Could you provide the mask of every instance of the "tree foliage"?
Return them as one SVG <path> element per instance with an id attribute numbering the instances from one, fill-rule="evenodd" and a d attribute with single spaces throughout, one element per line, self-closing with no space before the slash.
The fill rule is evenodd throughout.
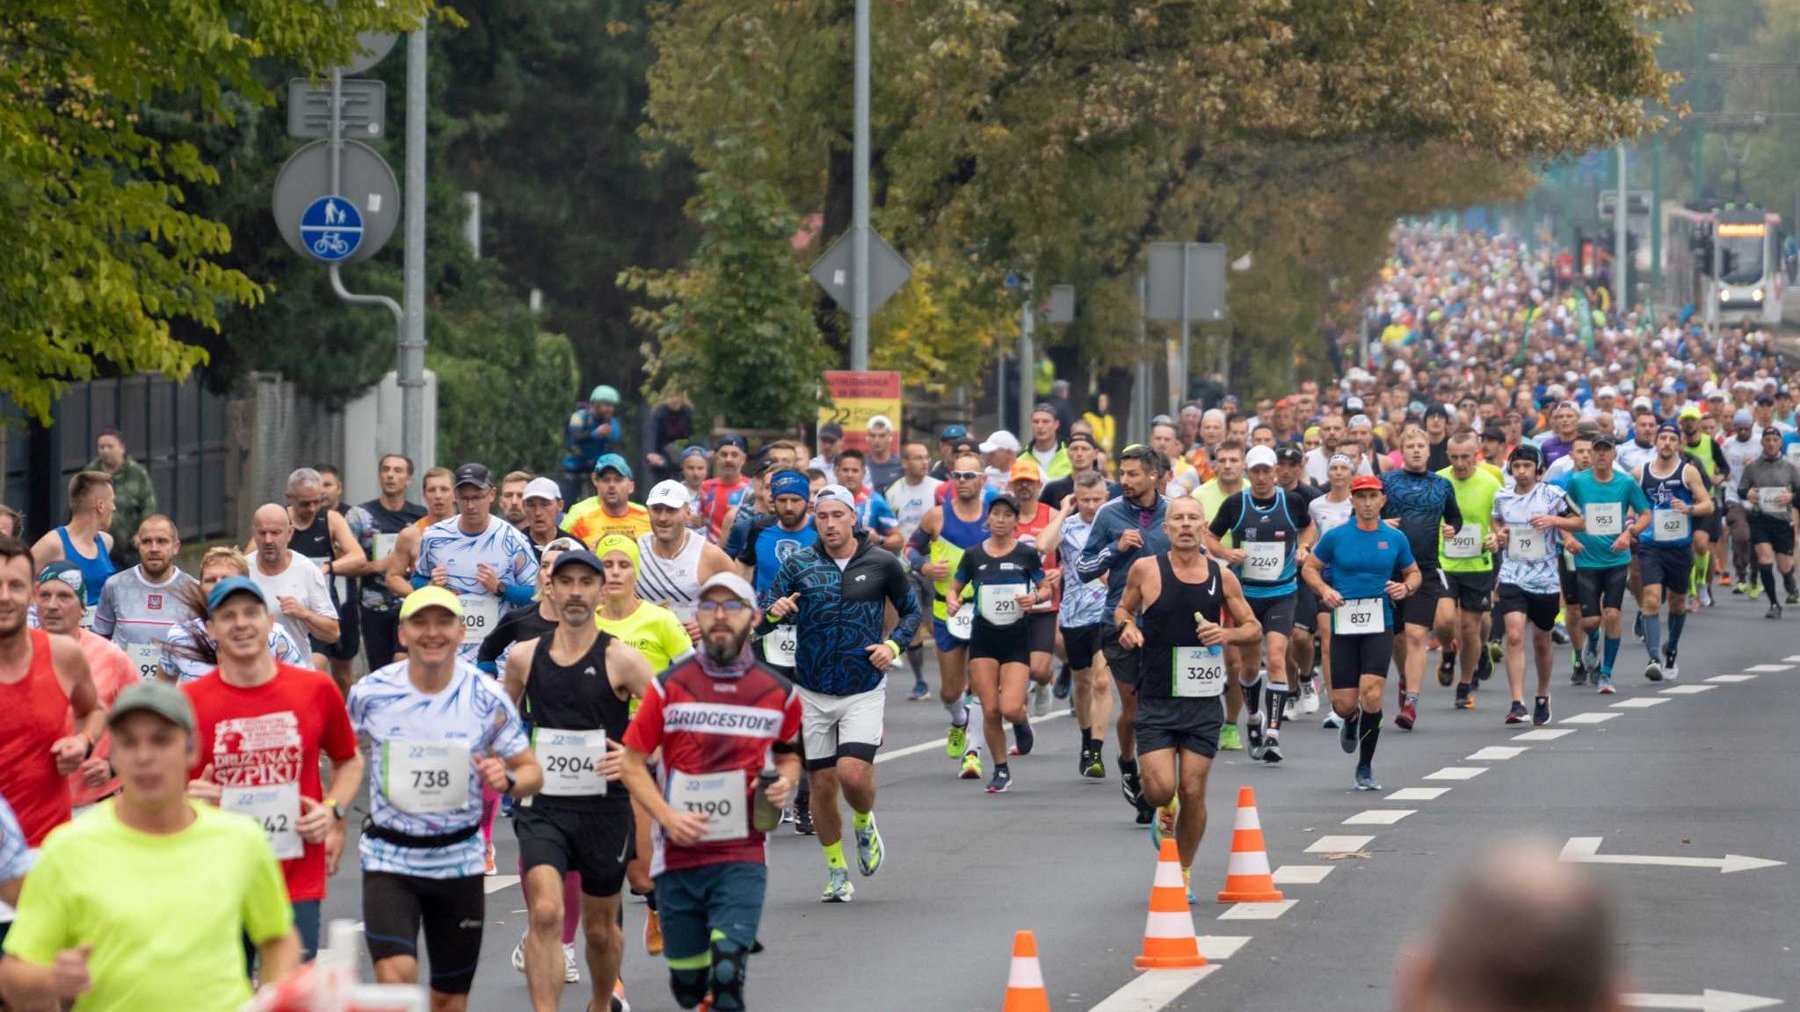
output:
<path id="1" fill-rule="evenodd" d="M 50 405 L 68 383 L 91 378 L 102 363 L 126 370 L 152 369 L 181 377 L 206 358 L 202 350 L 178 341 L 171 324 L 185 320 L 217 332 L 222 305 L 256 305 L 265 293 L 251 277 L 220 263 L 233 240 L 224 225 L 184 208 L 194 189 L 218 183 L 219 172 L 189 140 L 167 141 L 142 128 L 145 105 L 176 94 L 195 121 L 231 122 L 243 101 L 267 104 L 274 96 L 257 74 L 256 61 L 270 59 L 305 67 L 326 67 L 351 55 L 357 31 L 411 25 L 434 8 L 433 0 L 345 0 L 335 6 L 279 0 L 162 0 L 148 4 L 99 5 L 71 0 L 26 0 L 10 4 L 0 24 L 0 241 L 10 252 L 0 268 L 0 335 L 7 352 L 0 364 L 0 389 L 38 420 L 48 420 Z"/>
<path id="2" fill-rule="evenodd" d="M 1135 281 L 1148 241 L 1175 238 L 1222 240 L 1257 257 L 1256 279 L 1233 275 L 1232 318 L 1278 359 L 1302 320 L 1310 333 L 1338 270 L 1357 285 L 1379 264 L 1380 237 L 1394 214 L 1515 192 L 1524 160 L 1580 151 L 1636 133 L 1666 94 L 1668 78 L 1656 65 L 1650 21 L 1679 12 L 1681 0 L 1367 0 L 1169 0 L 1152 4 L 1099 0 L 890 0 L 875 10 L 876 226 L 900 248 L 932 266 L 915 284 L 932 286 L 881 324 L 890 335 L 922 332 L 904 317 L 925 305 L 946 319 L 980 319 L 1001 278 L 1012 270 L 1081 285 L 1084 313 L 1068 335 L 1084 358 L 1111 364 L 1134 355 Z M 833 210 L 846 195 L 850 5 L 836 0 L 691 0 L 659 8 L 650 107 L 658 131 L 729 186 L 773 185 L 792 208 Z M 901 351 L 911 380 L 944 385 L 969 379 L 969 361 Z M 1339 249 L 1344 234 L 1372 245 Z"/>

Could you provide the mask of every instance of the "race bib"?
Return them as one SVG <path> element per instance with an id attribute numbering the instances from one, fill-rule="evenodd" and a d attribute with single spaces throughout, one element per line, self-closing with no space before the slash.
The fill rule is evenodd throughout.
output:
<path id="1" fill-rule="evenodd" d="M 397 542 L 398 533 L 391 534 L 376 533 L 373 538 L 373 553 L 372 562 L 382 562 L 393 552 Z"/>
<path id="2" fill-rule="evenodd" d="M 1788 513 L 1791 507 L 1791 503 L 1777 504 L 1777 497 L 1789 490 L 1784 487 L 1776 486 L 1774 487 L 1759 487 L 1755 489 L 1759 511 L 1777 515 L 1784 515 Z"/>
<path id="3" fill-rule="evenodd" d="M 1483 541 L 1481 527 L 1476 524 L 1465 524 L 1462 528 L 1444 541 L 1444 556 L 1453 559 L 1467 559 L 1480 557 L 1483 553 Z"/>
<path id="4" fill-rule="evenodd" d="M 1684 540 L 1689 536 L 1690 520 L 1687 514 L 1671 509 L 1658 509 L 1652 511 L 1652 540 L 1658 542 L 1671 542 Z"/>
<path id="5" fill-rule="evenodd" d="M 1618 503 L 1593 503 L 1585 506 L 1583 512 L 1587 534 L 1615 538 L 1623 531 L 1623 505 Z"/>
<path id="6" fill-rule="evenodd" d="M 1333 633 L 1352 635 L 1379 633 L 1386 630 L 1386 604 L 1383 598 L 1366 598 L 1346 601 L 1333 610 Z"/>
<path id="7" fill-rule="evenodd" d="M 1223 651 L 1205 646 L 1173 648 L 1173 696 L 1180 698 L 1217 698 L 1225 691 L 1226 667 Z"/>
<path id="8" fill-rule="evenodd" d="M 1514 560 L 1520 562 L 1539 562 L 1549 557 L 1549 543 L 1545 532 L 1527 525 L 1516 524 L 1508 526 L 1508 540 L 1507 553 Z"/>
<path id="9" fill-rule="evenodd" d="M 967 641 L 972 635 L 973 623 L 975 610 L 966 604 L 955 613 L 949 616 L 946 621 L 947 628 L 951 635 L 957 639 Z"/>
<path id="10" fill-rule="evenodd" d="M 784 623 L 777 626 L 762 638 L 765 661 L 771 664 L 789 668 L 794 667 L 797 649 L 797 628 L 791 623 Z"/>
<path id="11" fill-rule="evenodd" d="M 393 740 L 383 743 L 382 792 L 389 802 L 402 811 L 412 814 L 433 814 L 460 810 L 468 804 L 471 754 L 468 745 L 458 742 L 424 742 L 405 740 Z"/>
<path id="12" fill-rule="evenodd" d="M 348 603 L 351 599 L 351 578 L 342 576 L 334 576 L 332 580 L 333 600 L 340 604 Z"/>
<path id="13" fill-rule="evenodd" d="M 745 773 L 740 770 L 730 770 L 714 774 L 694 775 L 671 770 L 669 782 L 669 803 L 678 811 L 706 815 L 707 829 L 701 842 L 712 842 L 744 839 L 747 835 L 748 794 Z"/>
<path id="14" fill-rule="evenodd" d="M 304 855 L 304 842 L 296 829 L 301 807 L 298 783 L 287 783 L 270 786 L 221 788 L 220 807 L 224 810 L 248 816 L 261 824 L 276 858 L 280 860 L 298 859 Z"/>
<path id="15" fill-rule="evenodd" d="M 1259 582 L 1274 582 L 1280 579 L 1286 562 L 1287 554 L 1287 544 L 1283 542 L 1266 541 L 1250 541 L 1241 545 L 1246 554 L 1241 567 L 1242 578 Z"/>
<path id="16" fill-rule="evenodd" d="M 457 596 L 464 612 L 463 619 L 467 638 L 472 641 L 477 641 L 487 636 L 497 625 L 501 610 L 501 600 L 497 597 L 485 594 L 461 594 Z"/>
<path id="17" fill-rule="evenodd" d="M 1015 583 L 983 585 L 978 587 L 977 600 L 981 617 L 991 625 L 1005 627 L 1017 623 L 1023 616 L 1024 612 L 1016 598 L 1021 594 L 1029 592 L 1028 585 Z"/>
<path id="18" fill-rule="evenodd" d="M 543 770 L 544 782 L 541 792 L 545 796 L 568 797 L 606 796 L 607 782 L 599 769 L 606 753 L 606 735 L 603 729 L 581 731 L 536 728 L 532 736 L 533 750 Z"/>
<path id="19" fill-rule="evenodd" d="M 90 606 L 86 608 L 78 622 L 78 627 L 84 630 L 92 631 L 95 619 L 96 609 Z"/>
<path id="20" fill-rule="evenodd" d="M 148 644 L 128 644 L 123 647 L 134 669 L 142 680 L 150 680 L 155 677 L 160 658 L 161 649 L 159 645 L 152 643 Z"/>

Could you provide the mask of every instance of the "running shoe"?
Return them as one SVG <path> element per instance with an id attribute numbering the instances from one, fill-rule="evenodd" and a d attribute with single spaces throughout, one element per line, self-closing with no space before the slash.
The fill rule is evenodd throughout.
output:
<path id="1" fill-rule="evenodd" d="M 1487 641 L 1487 651 L 1490 664 L 1489 673 L 1493 670 L 1492 665 L 1496 665 L 1502 662 L 1504 658 L 1504 648 L 1502 640 L 1496 638 Z"/>
<path id="2" fill-rule="evenodd" d="M 1291 721 L 1297 714 L 1299 702 L 1299 693 L 1290 693 L 1285 696 L 1283 703 L 1283 721 Z"/>
<path id="3" fill-rule="evenodd" d="M 1745 585 L 1742 581 L 1732 584 L 1732 594 L 1735 595 L 1742 596 L 1745 592 Z"/>
<path id="4" fill-rule="evenodd" d="M 1410 699 L 1406 699 L 1401 703 L 1394 722 L 1401 730 L 1412 731 L 1416 722 L 1417 716 L 1416 703 Z"/>
<path id="5" fill-rule="evenodd" d="M 1090 749 L 1085 766 L 1081 772 L 1084 777 L 1095 779 L 1104 779 L 1106 775 L 1106 769 L 1101 752 L 1097 749 Z"/>
<path id="6" fill-rule="evenodd" d="M 1182 873 L 1187 903 L 1191 906 L 1196 903 L 1191 884 L 1191 868 L 1183 868 Z"/>
<path id="7" fill-rule="evenodd" d="M 1247 715 L 1245 723 L 1245 738 L 1248 744 L 1248 750 L 1251 758 L 1255 760 L 1260 758 L 1263 735 L 1263 715 L 1259 712 L 1253 712 Z"/>
<path id="8" fill-rule="evenodd" d="M 1760 583 L 1755 580 L 1748 580 L 1746 587 L 1746 596 L 1752 600 L 1757 600 L 1762 595 L 1762 589 Z"/>
<path id="9" fill-rule="evenodd" d="M 872 876 L 881 866 L 884 856 L 883 841 L 872 815 L 867 829 L 854 829 L 856 841 L 859 870 L 864 877 Z"/>
<path id="10" fill-rule="evenodd" d="M 1475 704 L 1472 684 L 1466 685 L 1460 683 L 1456 685 L 1454 707 L 1458 709 L 1473 709 Z"/>
<path id="11" fill-rule="evenodd" d="M 1156 809 L 1150 830 L 1150 836 L 1153 849 L 1160 850 L 1161 840 L 1174 836 L 1176 829 L 1176 820 L 1178 812 L 1178 799 L 1171 799 L 1168 803 Z"/>
<path id="12" fill-rule="evenodd" d="M 1490 679 L 1494 670 L 1495 661 L 1489 650 L 1484 649 L 1479 656 L 1475 673 L 1475 679 L 1477 683 L 1484 682 Z"/>
<path id="13" fill-rule="evenodd" d="M 1535 697 L 1532 719 L 1534 726 L 1542 726 L 1551 722 L 1550 698 L 1546 696 Z"/>
<path id="14" fill-rule="evenodd" d="M 1595 682 L 1598 693 L 1608 695 L 1615 694 L 1615 690 L 1611 673 L 1603 672 L 1596 677 Z"/>
<path id="15" fill-rule="evenodd" d="M 1143 808 L 1141 778 L 1138 773 L 1129 773 L 1121 772 L 1121 788 L 1123 796 L 1134 809 L 1139 809 Z"/>
<path id="16" fill-rule="evenodd" d="M 1710 585 L 1702 585 L 1699 589 L 1698 595 L 1701 606 L 1707 608 L 1714 607 L 1715 602 Z"/>
<path id="17" fill-rule="evenodd" d="M 1551 633 L 1553 642 L 1558 645 L 1566 645 L 1570 643 L 1570 636 L 1565 625 L 1559 622 L 1553 628 Z"/>
<path id="18" fill-rule="evenodd" d="M 1353 753 L 1357 750 L 1359 742 L 1360 710 L 1353 710 L 1352 716 L 1346 718 L 1340 717 L 1340 748 L 1346 753 Z"/>
<path id="19" fill-rule="evenodd" d="M 564 982 L 568 984 L 580 983 L 580 974 L 574 944 L 565 944 L 561 946 L 564 959 Z"/>
<path id="20" fill-rule="evenodd" d="M 1012 777 L 1009 770 L 1005 764 L 997 764 L 992 777 L 986 788 L 986 793 L 993 794 L 1008 792 L 1012 784 Z"/>
<path id="21" fill-rule="evenodd" d="M 625 995 L 625 988 L 622 980 L 615 979 L 615 982 L 609 1005 L 609 1012 L 631 1012 L 631 1006 Z"/>
<path id="22" fill-rule="evenodd" d="M 1356 767 L 1355 778 L 1355 786 L 1358 791 L 1379 791 L 1383 789 L 1382 785 L 1375 779 L 1370 765 L 1360 764 Z"/>
<path id="23" fill-rule="evenodd" d="M 1453 683 L 1455 675 L 1456 659 L 1456 652 L 1452 649 L 1447 648 L 1442 651 L 1440 663 L 1437 670 L 1437 680 L 1441 686 L 1448 687 Z"/>
<path id="24" fill-rule="evenodd" d="M 1783 609 L 1781 604 L 1771 598 L 1764 618 L 1777 620 L 1781 618 Z"/>
<path id="25" fill-rule="evenodd" d="M 920 701 L 926 699 L 930 694 L 930 688 L 924 680 L 920 679 L 915 681 L 914 685 L 906 698 L 909 701 Z"/>
<path id="26" fill-rule="evenodd" d="M 983 769 L 979 753 L 972 750 L 964 754 L 959 775 L 960 779 L 975 780 L 982 776 Z"/>
<path id="27" fill-rule="evenodd" d="M 514 970 L 521 973 L 525 973 L 525 957 L 523 949 L 524 942 L 523 937 L 520 942 L 515 947 L 511 954 L 511 964 Z"/>
<path id="28" fill-rule="evenodd" d="M 1341 728 L 1343 724 L 1343 720 L 1336 714 L 1334 710 L 1328 710 L 1321 723 L 1322 728 L 1329 729 Z"/>
<path id="29" fill-rule="evenodd" d="M 1048 714 L 1051 694 L 1050 686 L 1031 682 L 1028 693 L 1029 715 L 1042 717 Z"/>
<path id="30" fill-rule="evenodd" d="M 1264 734 L 1260 757 L 1262 761 L 1271 765 L 1280 763 L 1283 758 L 1279 738 L 1279 730 L 1272 729 Z"/>
<path id="31" fill-rule="evenodd" d="M 1657 660 L 1653 659 L 1646 665 L 1644 672 L 1644 677 L 1648 680 L 1654 682 L 1658 682 L 1663 680 L 1663 670 L 1661 665 Z"/>
<path id="32" fill-rule="evenodd" d="M 1523 723 L 1530 716 L 1522 701 L 1514 700 L 1511 705 L 1509 712 L 1505 719 L 1505 723 L 1510 725 Z"/>
<path id="33" fill-rule="evenodd" d="M 658 912 L 654 910 L 646 910 L 643 934 L 643 943 L 647 954 L 651 956 L 661 956 L 664 951 L 664 941 Z"/>
<path id="34" fill-rule="evenodd" d="M 1066 662 L 1062 665 L 1053 685 L 1053 690 L 1055 698 L 1060 700 L 1069 698 L 1072 691 L 1072 670 Z"/>
<path id="35" fill-rule="evenodd" d="M 795 817 L 794 822 L 796 835 L 815 836 L 816 832 L 810 810 L 810 803 L 797 800 L 795 804 Z"/>
<path id="36" fill-rule="evenodd" d="M 1667 679 L 1672 681 L 1678 679 L 1677 654 L 1673 647 L 1666 647 L 1664 653 L 1663 674 Z"/>
<path id="37" fill-rule="evenodd" d="M 1094 757 L 1094 750 L 1087 745 L 1083 745 L 1080 750 L 1078 757 L 1078 775 L 1086 776 L 1089 768 Z"/>
<path id="38" fill-rule="evenodd" d="M 1309 678 L 1302 681 L 1298 711 L 1301 715 L 1312 715 L 1316 713 L 1319 707 L 1319 694 L 1312 680 Z"/>
<path id="39" fill-rule="evenodd" d="M 1219 746 L 1220 750 L 1241 750 L 1243 746 L 1238 726 L 1233 723 L 1226 723 L 1221 729 Z"/>
<path id="40" fill-rule="evenodd" d="M 946 755 L 951 758 L 956 758 L 968 752 L 968 731 L 966 726 L 958 726 L 952 725 L 947 732 L 946 745 Z"/>
<path id="41" fill-rule="evenodd" d="M 1574 653 L 1573 666 L 1573 672 L 1571 676 L 1571 684 L 1578 686 L 1585 685 L 1588 680 L 1589 673 L 1583 653 L 1578 651 Z"/>
<path id="42" fill-rule="evenodd" d="M 1793 605 L 1800 604 L 1800 592 L 1790 591 L 1785 598 L 1786 605 Z"/>
<path id="43" fill-rule="evenodd" d="M 1030 754 L 1035 744 L 1035 735 L 1028 720 L 1025 722 L 1013 725 L 1015 743 L 1008 754 L 1012 755 L 1024 756 Z M 1047 690 L 1044 695 L 1048 695 Z"/>
<path id="44" fill-rule="evenodd" d="M 851 901 L 854 891 L 854 887 L 848 876 L 848 868 L 830 868 L 828 881 L 822 892 L 821 901 L 829 903 L 847 903 Z"/>

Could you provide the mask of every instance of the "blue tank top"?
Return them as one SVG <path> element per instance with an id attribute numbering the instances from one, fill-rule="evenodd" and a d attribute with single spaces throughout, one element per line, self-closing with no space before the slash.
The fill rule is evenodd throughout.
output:
<path id="1" fill-rule="evenodd" d="M 1267 551 L 1251 547 L 1251 543 L 1273 543 L 1280 546 L 1280 562 L 1277 568 L 1249 557 L 1238 569 L 1243 593 L 1247 597 L 1277 597 L 1292 593 L 1296 590 L 1295 552 L 1299 529 L 1289 510 L 1285 490 L 1277 485 L 1273 502 L 1266 509 L 1257 505 L 1248 487 L 1240 492 L 1242 511 L 1232 531 L 1237 540 L 1237 546 L 1249 553 Z"/>
<path id="2" fill-rule="evenodd" d="M 96 558 L 90 558 L 80 555 L 68 534 L 67 527 L 56 528 L 61 543 L 64 559 L 80 572 L 84 582 L 86 607 L 92 608 L 99 603 L 102 589 L 106 581 L 117 570 L 98 537 L 96 537 Z"/>
<path id="3" fill-rule="evenodd" d="M 978 520 L 971 522 L 961 520 L 950 502 L 946 501 L 944 505 L 940 537 L 951 545 L 964 550 L 973 547 L 986 539 L 989 533 L 985 507 Z M 989 497 L 984 496 L 984 503 Z"/>
<path id="4" fill-rule="evenodd" d="M 1693 496 L 1683 480 L 1688 459 L 1680 457 L 1672 475 L 1660 477 L 1652 473 L 1656 463 L 1654 458 L 1645 465 L 1641 485 L 1652 510 L 1652 522 L 1639 537 L 1640 544 L 1673 547 L 1690 545 L 1692 537 L 1692 522 L 1690 518 L 1685 525 L 1686 535 L 1676 538 L 1657 536 L 1659 523 L 1676 500 L 1693 505 Z"/>

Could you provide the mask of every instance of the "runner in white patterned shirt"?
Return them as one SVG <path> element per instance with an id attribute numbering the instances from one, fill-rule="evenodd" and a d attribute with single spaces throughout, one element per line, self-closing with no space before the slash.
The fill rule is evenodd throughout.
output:
<path id="1" fill-rule="evenodd" d="M 492 630 L 506 607 L 530 603 L 537 589 L 537 561 L 528 539 L 517 528 L 491 513 L 495 490 L 489 470 L 479 463 L 466 463 L 453 474 L 458 514 L 430 526 L 421 537 L 417 560 L 411 579 L 414 588 L 435 584 L 457 595 L 468 634 L 460 648 L 461 658 L 473 666 L 482 639 Z"/>
<path id="2" fill-rule="evenodd" d="M 93 632 L 107 638 L 126 652 L 142 679 L 173 675 L 159 672 L 160 655 L 171 628 L 195 616 L 188 590 L 196 581 L 176 567 L 174 562 L 181 548 L 175 524 L 165 516 L 158 514 L 143 518 L 134 538 L 141 562 L 107 581 L 93 619 Z"/>

